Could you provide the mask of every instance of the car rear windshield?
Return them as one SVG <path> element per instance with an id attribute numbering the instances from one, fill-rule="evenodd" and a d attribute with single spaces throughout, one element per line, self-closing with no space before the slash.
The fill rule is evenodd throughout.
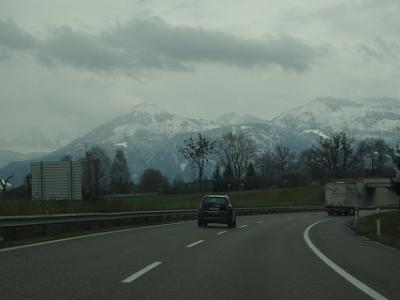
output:
<path id="1" fill-rule="evenodd" d="M 204 198 L 203 199 L 203 203 L 206 204 L 228 204 L 228 199 L 223 197 L 206 197 Z"/>

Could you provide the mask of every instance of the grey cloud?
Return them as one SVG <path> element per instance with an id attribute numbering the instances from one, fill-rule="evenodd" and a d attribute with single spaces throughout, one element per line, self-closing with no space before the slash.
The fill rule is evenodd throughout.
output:
<path id="1" fill-rule="evenodd" d="M 118 49 L 104 43 L 96 36 L 83 32 L 75 31 L 68 27 L 64 26 L 52 31 L 48 39 L 42 42 L 37 50 L 37 55 L 43 63 L 51 65 L 58 62 L 68 64 L 78 68 L 86 68 L 90 70 L 110 70 L 128 67 L 129 59 L 126 54 Z"/>
<path id="2" fill-rule="evenodd" d="M 22 31 L 15 23 L 10 20 L 0 20 L 0 47 L 3 47 L 7 49 L 19 50 L 32 49 L 35 45 L 35 39 L 29 34 Z"/>
<path id="3" fill-rule="evenodd" d="M 179 71 L 193 69 L 196 63 L 216 63 L 234 66 L 241 68 L 267 67 L 271 65 L 277 65 L 288 71 L 303 72 L 310 69 L 328 51 L 322 47 L 313 47 L 300 40 L 287 35 L 282 35 L 260 39 L 249 39 L 241 38 L 231 34 L 186 26 L 172 26 L 157 18 L 143 20 L 132 21 L 95 35 L 65 27 L 54 29 L 45 40 L 38 40 L 27 43 L 26 47 L 30 46 L 39 57 L 41 62 L 49 65 L 61 63 L 91 70 L 134 73 L 146 70 L 162 69 Z M 16 36 L 16 41 L 22 40 L 21 37 L 31 37 L 19 31 L 16 26 L 7 26 L 13 29 Z M 7 41 L 12 41 L 12 34 L 5 35 Z"/>
<path id="4" fill-rule="evenodd" d="M 103 38 L 109 43 L 117 46 L 125 50 L 139 60 L 139 64 L 150 67 L 186 66 L 191 63 L 208 62 L 232 65 L 242 68 L 246 68 L 258 66 L 279 65 L 285 69 L 301 72 L 310 68 L 324 52 L 322 48 L 314 48 L 299 40 L 286 35 L 260 40 L 240 38 L 230 34 L 185 26 L 175 27 L 169 25 L 160 19 L 154 18 L 146 20 L 135 21 L 103 34 Z"/>
<path id="5" fill-rule="evenodd" d="M 400 42 L 398 41 L 389 41 L 378 36 L 376 39 L 369 43 L 360 43 L 359 49 L 364 56 L 371 59 L 385 60 L 389 59 L 390 60 L 399 58 Z"/>

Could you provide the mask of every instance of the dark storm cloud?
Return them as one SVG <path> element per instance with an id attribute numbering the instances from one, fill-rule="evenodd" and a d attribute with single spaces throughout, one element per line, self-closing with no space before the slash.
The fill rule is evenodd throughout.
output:
<path id="1" fill-rule="evenodd" d="M 95 35 L 86 32 L 74 30 L 69 27 L 62 27 L 52 30 L 46 39 L 34 41 L 32 37 L 18 29 L 13 23 L 7 22 L 0 23 L 1 43 L 7 44 L 11 47 L 31 47 L 42 62 L 49 65 L 61 63 L 91 70 L 110 71 L 120 71 L 132 73 L 155 69 L 174 70 L 185 70 L 192 69 L 196 63 L 216 63 L 234 66 L 242 68 L 267 67 L 271 65 L 276 65 L 290 71 L 303 72 L 310 69 L 327 50 L 323 48 L 314 48 L 300 40 L 284 34 L 263 39 L 246 39 L 227 33 L 212 31 L 186 26 L 172 26 L 157 18 L 136 21 L 132 21 Z"/>
<path id="2" fill-rule="evenodd" d="M 29 34 L 22 31 L 15 23 L 8 19 L 4 20 L 0 20 L 0 47 L 7 49 L 15 50 L 19 50 L 32 49 L 35 45 L 35 39 Z"/>

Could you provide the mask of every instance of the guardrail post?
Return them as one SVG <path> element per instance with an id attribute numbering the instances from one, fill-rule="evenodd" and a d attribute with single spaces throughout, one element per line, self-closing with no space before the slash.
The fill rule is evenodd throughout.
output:
<path id="1" fill-rule="evenodd" d="M 377 232 L 377 236 L 380 236 L 381 234 L 381 225 L 380 210 L 381 209 L 377 208 L 376 213 L 376 224 Z"/>

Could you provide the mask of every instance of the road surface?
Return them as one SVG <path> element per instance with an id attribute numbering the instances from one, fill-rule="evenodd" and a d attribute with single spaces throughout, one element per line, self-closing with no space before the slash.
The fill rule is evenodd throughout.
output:
<path id="1" fill-rule="evenodd" d="M 238 217 L 237 228 L 231 229 L 221 225 L 199 228 L 193 221 L 116 232 L 17 249 L 0 250 L 0 299 L 196 299 L 372 299 L 400 299 L 400 251 L 370 241 L 356 235 L 348 228 L 349 217 L 328 218 L 325 213 L 314 213 L 280 214 Z M 320 257 L 317 251 L 352 278 L 347 279 Z M 369 294 L 358 287 L 352 279 L 360 282 L 376 294 Z M 316 224 L 319 220 L 327 220 Z"/>

